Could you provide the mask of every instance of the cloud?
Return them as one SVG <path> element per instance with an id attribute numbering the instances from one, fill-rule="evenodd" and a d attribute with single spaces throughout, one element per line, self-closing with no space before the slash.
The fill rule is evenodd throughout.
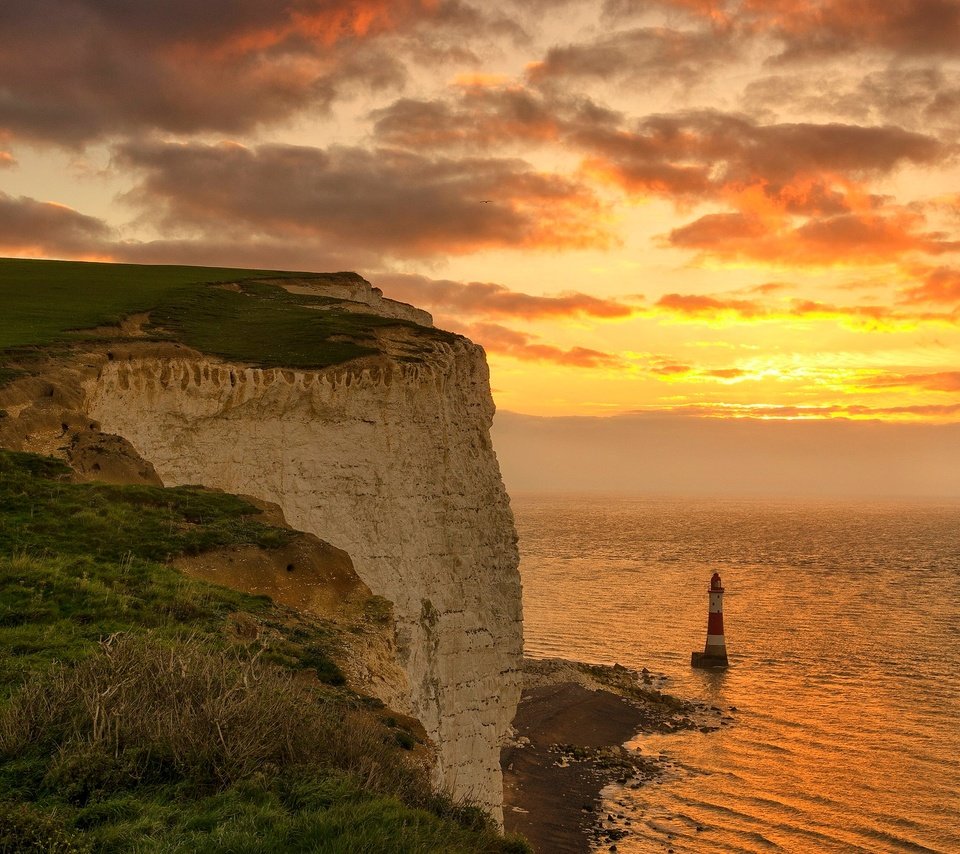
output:
<path id="1" fill-rule="evenodd" d="M 574 131 L 618 125 L 624 118 L 621 113 L 605 108 L 586 96 L 566 94 L 555 90 L 543 92 L 507 80 L 470 77 L 461 79 L 452 98 L 430 100 L 402 99 L 372 113 L 375 137 L 386 144 L 416 149 L 446 150 L 453 148 L 502 148 L 505 144 L 528 143 L 566 143 Z"/>
<path id="2" fill-rule="evenodd" d="M 0 168 L 11 168 L 17 165 L 17 161 L 11 153 L 7 151 L 0 150 Z"/>
<path id="3" fill-rule="evenodd" d="M 960 316 L 949 313 L 925 312 L 903 312 L 886 305 L 840 305 L 807 299 L 793 299 L 784 313 L 774 312 L 773 317 L 783 317 L 815 321 L 835 321 L 851 329 L 862 331 L 908 331 L 922 325 L 955 326 L 960 322 Z"/>
<path id="4" fill-rule="evenodd" d="M 653 374 L 667 378 L 683 376 L 684 377 L 693 371 L 693 367 L 685 364 L 661 364 L 663 365 L 654 366 L 650 369 Z"/>
<path id="5" fill-rule="evenodd" d="M 892 126 L 872 127 L 844 124 L 787 123 L 762 125 L 746 116 L 712 110 L 646 116 L 631 130 L 604 127 L 581 132 L 574 138 L 594 156 L 590 164 L 594 172 L 606 176 L 631 193 L 673 196 L 714 197 L 753 185 L 761 185 L 765 194 L 795 211 L 836 209 L 849 206 L 849 201 L 831 185 L 836 178 L 857 179 L 887 174 L 904 163 L 933 164 L 945 157 L 949 150 L 935 138 Z"/>
<path id="6" fill-rule="evenodd" d="M 670 293 L 659 298 L 655 304 L 656 308 L 665 310 L 668 312 L 691 317 L 716 317 L 723 314 L 732 314 L 738 317 L 747 319 L 765 316 L 768 312 L 761 304 L 753 300 L 727 299 L 704 295 Z"/>
<path id="7" fill-rule="evenodd" d="M 778 62 L 804 61 L 861 51 L 881 52 L 902 57 L 940 55 L 946 57 L 955 56 L 960 48 L 960 2 L 956 0 L 890 0 L 881 4 L 859 0 L 705 0 L 606 0 L 604 8 L 607 15 L 615 20 L 647 12 L 653 4 L 681 11 L 712 24 L 718 29 L 733 31 L 741 41 L 766 36 L 778 44 L 780 52 L 775 58 Z"/>
<path id="8" fill-rule="evenodd" d="M 927 229 L 922 212 L 891 205 L 889 199 L 870 192 L 864 182 L 908 164 L 927 166 L 944 161 L 953 150 L 933 137 L 892 126 L 801 123 L 762 124 L 744 115 L 705 110 L 647 116 L 630 126 L 623 115 L 603 108 L 591 100 L 499 82 L 462 87 L 453 98 L 429 101 L 402 100 L 374 114 L 376 135 L 386 142 L 419 151 L 502 147 L 504 141 L 538 146 L 554 144 L 583 155 L 581 174 L 587 179 L 614 186 L 634 197 L 661 196 L 682 207 L 712 200 L 733 209 L 709 214 L 668 233 L 666 244 L 720 257 L 800 264 L 877 263 L 911 252 L 940 253 L 954 248 L 947 235 Z"/>
<path id="9" fill-rule="evenodd" d="M 960 242 L 950 239 L 942 232 L 924 231 L 925 221 L 921 214 L 904 208 L 890 207 L 879 212 L 855 213 L 810 217 L 798 225 L 792 219 L 772 218 L 739 212 L 707 214 L 688 224 L 672 230 L 665 237 L 664 244 L 677 248 L 695 250 L 709 256 L 730 259 L 747 259 L 769 263 L 781 263 L 796 266 L 818 266 L 880 264 L 899 260 L 907 253 L 938 254 L 960 250 Z"/>
<path id="10" fill-rule="evenodd" d="M 956 56 L 960 48 L 960 3 L 955 0 L 892 0 L 882 3 L 865 3 L 861 0 L 747 0 L 742 4 L 740 21 L 754 31 L 772 34 L 782 44 L 782 50 L 777 59 L 782 62 L 815 59 L 822 56 L 842 55 L 856 49 L 884 51 L 903 56 Z"/>
<path id="11" fill-rule="evenodd" d="M 954 326 L 960 325 L 960 313 L 903 311 L 887 305 L 841 305 L 800 298 L 771 302 L 728 295 L 690 294 L 670 293 L 661 297 L 643 312 L 649 316 L 667 316 L 679 320 L 710 324 L 748 322 L 819 321 L 837 322 L 854 330 L 867 331 L 885 331 L 913 329 L 922 324 L 930 324 Z"/>
<path id="12" fill-rule="evenodd" d="M 163 4 L 88 0 L 40 0 L 0 5 L 0 30 L 5 36 L 0 56 L 0 125 L 20 137 L 76 146 L 110 134 L 135 134 L 155 129 L 177 133 L 212 131 L 236 133 L 284 119 L 305 109 L 326 110 L 337 98 L 360 87 L 368 92 L 401 85 L 407 73 L 401 57 L 443 53 L 452 44 L 463 44 L 469 34 L 498 24 L 467 3 L 440 0 L 259 0 L 169 0 Z"/>
<path id="13" fill-rule="evenodd" d="M 621 368 L 624 361 L 616 355 L 582 347 L 564 348 L 538 342 L 535 336 L 496 324 L 483 322 L 465 324 L 453 318 L 439 318 L 439 325 L 465 335 L 480 344 L 490 353 L 506 356 L 523 361 L 546 362 L 566 367 L 589 368 Z"/>
<path id="14" fill-rule="evenodd" d="M 882 407 L 871 407 L 863 405 L 846 405 L 797 408 L 797 414 L 804 417 L 814 416 L 821 414 L 833 417 L 845 417 L 861 419 L 868 418 L 889 418 L 893 416 L 914 416 L 918 418 L 946 418 L 960 413 L 960 404 L 916 404 L 909 405 Z M 789 408 L 782 408 L 783 417 L 794 417 L 786 414 Z"/>
<path id="15" fill-rule="evenodd" d="M 727 8 L 730 4 L 725 0 L 603 0 L 603 15 L 606 19 L 614 22 L 649 12 L 652 5 L 687 12 L 693 17 L 705 18 L 719 26 L 728 24 L 731 19 L 731 13 Z"/>
<path id="16" fill-rule="evenodd" d="M 683 405 L 667 410 L 645 410 L 632 413 L 636 415 L 679 414 L 696 417 L 755 420 L 814 420 L 837 419 L 866 420 L 921 420 L 925 421 L 946 420 L 953 421 L 960 412 L 960 404 L 916 404 L 899 406 L 875 407 L 858 404 L 827 404 L 793 405 L 716 403 Z"/>
<path id="17" fill-rule="evenodd" d="M 793 285 L 781 282 L 768 282 L 747 288 L 746 292 L 766 295 L 792 289 Z"/>
<path id="18" fill-rule="evenodd" d="M 368 150 L 354 147 L 259 146 L 145 143 L 130 142 L 117 148 L 117 163 L 139 175 L 141 180 L 126 197 L 166 230 L 192 230 L 201 236 L 254 235 L 291 241 L 312 240 L 319 247 L 352 249 L 405 258 L 468 253 L 490 248 L 557 249 L 609 246 L 613 241 L 605 220 L 605 211 L 592 191 L 576 180 L 534 170 L 521 160 L 498 158 L 433 158 L 393 149 Z"/>
<path id="19" fill-rule="evenodd" d="M 735 367 L 713 368 L 689 364 L 670 355 L 632 352 L 628 354 L 630 365 L 634 372 L 661 381 L 671 383 L 720 383 L 727 384 L 750 377 L 752 372 Z"/>
<path id="20" fill-rule="evenodd" d="M 714 200 L 733 210 L 710 213 L 670 231 L 663 240 L 667 245 L 721 258 L 796 265 L 881 264 L 915 252 L 937 254 L 954 250 L 960 245 L 943 232 L 930 230 L 921 211 L 891 204 L 889 199 L 869 192 L 864 181 L 892 173 L 903 164 L 932 165 L 949 158 L 953 149 L 934 138 L 893 126 L 799 123 L 761 124 L 744 116 L 714 110 L 645 117 L 629 132 L 606 127 L 576 133 L 578 141 L 593 152 L 585 160 L 585 171 L 636 196 L 662 196 L 682 205 Z"/>
<path id="21" fill-rule="evenodd" d="M 891 210 L 868 215 L 847 213 L 835 216 L 811 218 L 796 230 L 797 237 L 805 243 L 835 257 L 849 257 L 853 260 L 883 258 L 898 255 L 905 251 L 916 250 L 935 253 L 959 249 L 960 244 L 947 240 L 943 234 L 934 232 L 922 233 L 918 230 L 925 224 L 921 216 L 903 208 Z"/>
<path id="22" fill-rule="evenodd" d="M 672 230 L 663 238 L 666 245 L 720 258 L 795 265 L 875 264 L 901 259 L 906 253 L 943 253 L 959 247 L 946 233 L 930 230 L 921 211 L 890 204 L 890 200 L 870 192 L 864 182 L 891 173 L 903 164 L 932 165 L 948 159 L 952 149 L 932 137 L 891 126 L 863 127 L 857 125 L 801 123 L 761 124 L 745 116 L 715 111 L 701 111 L 644 117 L 631 131 L 606 127 L 578 131 L 573 136 L 588 153 L 583 164 L 586 173 L 639 198 L 661 196 L 682 207 L 712 200 L 729 209 L 710 213 Z"/>
<path id="23" fill-rule="evenodd" d="M 932 65 L 914 67 L 898 65 L 856 76 L 849 72 L 820 75 L 776 74 L 751 81 L 744 89 L 742 100 L 744 108 L 752 113 L 770 108 L 785 108 L 795 113 L 838 116 L 861 123 L 894 124 L 918 130 L 928 134 L 935 131 L 942 136 L 956 129 L 960 104 L 960 72 Z"/>
<path id="24" fill-rule="evenodd" d="M 714 378 L 730 380 L 738 379 L 749 375 L 749 372 L 735 368 L 729 368 L 725 369 L 716 369 L 705 371 L 706 375 Z"/>
<path id="25" fill-rule="evenodd" d="M 867 387 L 891 389 L 915 389 L 955 393 L 960 392 L 960 371 L 948 371 L 918 374 L 885 374 L 868 379 L 862 384 Z"/>
<path id="26" fill-rule="evenodd" d="M 947 315 L 932 313 L 908 313 L 900 312 L 885 305 L 863 305 L 845 306 L 809 299 L 793 299 L 789 305 L 787 316 L 797 318 L 813 320 L 837 320 L 850 327 L 871 330 L 889 331 L 896 329 L 913 329 L 919 324 L 928 322 L 944 324 L 956 324 L 957 318 Z"/>
<path id="27" fill-rule="evenodd" d="M 174 264 L 320 271 L 346 269 L 379 263 L 379 257 L 357 251 L 339 252 L 334 248 L 327 250 L 304 241 L 295 242 L 265 238 L 258 239 L 241 236 L 234 238 L 177 239 L 173 238 L 150 241 L 121 240 L 114 229 L 104 221 L 55 202 L 45 202 L 26 197 L 14 197 L 0 192 L 0 253 L 20 257 L 70 258 L 145 264 Z"/>
<path id="28" fill-rule="evenodd" d="M 888 407 L 876 407 L 872 408 L 863 406 L 849 407 L 847 411 L 851 416 L 864 417 L 914 416 L 921 418 L 939 419 L 957 415 L 960 411 L 960 403 L 956 404 L 923 404 Z"/>
<path id="29" fill-rule="evenodd" d="M 644 27 L 609 34 L 589 42 L 571 44 L 550 48 L 543 59 L 528 66 L 527 77 L 536 84 L 592 79 L 596 80 L 659 81 L 670 79 L 691 83 L 710 73 L 715 65 L 733 60 L 734 52 L 728 40 L 709 30 L 690 31 L 659 27 Z"/>
<path id="30" fill-rule="evenodd" d="M 603 319 L 626 319 L 634 314 L 635 308 L 627 303 L 613 299 L 605 299 L 578 292 L 565 293 L 553 296 L 538 296 L 512 290 L 500 284 L 483 282 L 460 282 L 407 274 L 379 274 L 375 280 L 388 297 L 405 301 L 434 310 L 474 316 L 495 317 L 514 317 L 529 320 L 570 317 L 587 317 Z"/>
<path id="31" fill-rule="evenodd" d="M 952 304 L 960 306 L 960 269 L 951 267 L 939 267 L 921 272 L 922 283 L 905 291 L 903 301 L 909 304 L 929 303 Z"/>
<path id="32" fill-rule="evenodd" d="M 98 257 L 103 254 L 113 235 L 112 229 L 101 219 L 85 215 L 64 205 L 40 201 L 25 196 L 13 197 L 0 191 L 0 251 L 16 256 L 61 255 L 84 258 Z"/>
<path id="33" fill-rule="evenodd" d="M 173 264 L 248 268 L 252 269 L 322 271 L 375 268 L 380 262 L 379 254 L 357 250 L 342 250 L 307 240 L 294 241 L 282 239 L 236 235 L 220 237 L 212 236 L 178 239 L 174 238 L 140 241 L 126 240 L 110 244 L 105 250 L 111 260 L 142 264 Z"/>

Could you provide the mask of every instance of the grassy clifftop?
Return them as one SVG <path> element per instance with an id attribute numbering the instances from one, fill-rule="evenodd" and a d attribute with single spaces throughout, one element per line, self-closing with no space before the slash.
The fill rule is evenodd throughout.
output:
<path id="1" fill-rule="evenodd" d="M 294 294 L 264 280 L 311 277 L 323 279 L 323 275 L 223 268 L 136 265 L 9 259 L 0 259 L 0 383 L 23 372 L 40 351 L 47 353 L 90 341 L 90 329 L 117 324 L 130 315 L 150 314 L 143 331 L 147 340 L 178 342 L 214 356 L 259 366 L 319 369 L 378 352 L 375 331 L 388 326 L 407 326 L 429 340 L 450 340 L 455 336 L 404 321 L 370 314 L 338 310 L 335 298 Z"/>
<path id="2" fill-rule="evenodd" d="M 331 852 L 526 851 L 526 844 L 498 836 L 485 815 L 434 792 L 422 763 L 413 760 L 414 735 L 377 702 L 346 689 L 335 661 L 342 627 L 274 606 L 269 600 L 190 580 L 167 564 L 175 556 L 231 545 L 281 548 L 295 533 L 264 523 L 255 507 L 234 496 L 198 489 L 73 483 L 66 465 L 48 457 L 0 451 L 0 852 L 169 852 Z M 374 607 L 369 619 L 383 618 Z"/>
<path id="3" fill-rule="evenodd" d="M 522 841 L 501 837 L 488 815 L 432 789 L 423 728 L 348 686 L 353 650 L 386 636 L 390 610 L 355 578 L 349 593 L 331 587 L 333 599 L 350 605 L 328 619 L 187 577 L 172 565 L 189 555 L 268 554 L 286 579 L 285 560 L 300 534 L 269 523 L 263 513 L 242 498 L 200 488 L 87 482 L 59 459 L 0 449 L 0 852 L 518 852 L 530 850 Z M 92 426 L 63 417 L 45 379 L 92 350 L 109 351 L 114 341 L 171 342 L 238 363 L 314 370 L 380 352 L 384 327 L 399 327 L 403 358 L 415 358 L 449 333 L 371 314 L 328 297 L 294 294 L 268 282 L 288 275 L 269 271 L 0 260 L 0 386 L 28 374 L 39 376 L 6 389 L 10 396 L 44 395 L 33 430 L 47 430 L 70 460 L 71 436 L 102 438 Z M 0 410 L 0 419 L 23 422 L 22 402 L 13 414 Z M 119 456 L 144 463 L 116 437 Z M 132 474 L 149 481 L 146 463 Z M 83 477 L 106 475 L 95 465 Z"/>
<path id="4" fill-rule="evenodd" d="M 67 340 L 71 331 L 118 323 L 124 316 L 146 311 L 189 294 L 200 283 L 230 282 L 261 276 L 281 277 L 286 274 L 241 269 L 35 260 L 0 258 L 0 294 L 4 308 L 0 316 L 0 349 L 29 345 L 38 345 Z"/>

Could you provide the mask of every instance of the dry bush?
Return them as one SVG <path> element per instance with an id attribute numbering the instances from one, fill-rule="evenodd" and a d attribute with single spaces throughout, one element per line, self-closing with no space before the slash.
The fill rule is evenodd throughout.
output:
<path id="1" fill-rule="evenodd" d="M 77 834 L 66 826 L 66 822 L 56 813 L 40 811 L 25 803 L 12 803 L 0 801 L 0 854 L 89 854 L 90 848 Z"/>
<path id="2" fill-rule="evenodd" d="M 40 747 L 56 754 L 47 781 L 85 800 L 91 790 L 127 785 L 138 780 L 182 779 L 222 788 L 256 773 L 272 774 L 288 766 L 306 764 L 331 768 L 357 775 L 365 788 L 416 800 L 430 792 L 424 774 L 384 738 L 384 728 L 369 714 L 350 708 L 346 701 L 325 697 L 278 666 L 209 648 L 195 638 L 170 645 L 152 636 L 117 635 L 102 643 L 100 653 L 71 668 L 58 668 L 46 678 L 26 685 L 0 714 L 0 752 L 9 758 Z"/>

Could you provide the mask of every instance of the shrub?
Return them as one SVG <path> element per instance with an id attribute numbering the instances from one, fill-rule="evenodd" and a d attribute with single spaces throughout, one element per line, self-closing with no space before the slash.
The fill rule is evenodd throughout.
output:
<path id="1" fill-rule="evenodd" d="M 62 820 L 54 813 L 40 811 L 26 804 L 0 802 L 0 854 L 84 854 L 90 849 L 74 832 L 67 828 Z"/>
<path id="2" fill-rule="evenodd" d="M 84 802 L 93 792 L 108 790 L 129 781 L 187 780 L 197 785 L 221 788 L 254 775 L 297 764 L 326 765 L 354 775 L 373 791 L 407 795 L 422 788 L 424 772 L 385 745 L 384 728 L 370 715 L 328 698 L 281 668 L 263 662 L 258 655 L 245 660 L 239 653 L 211 650 L 196 638 L 170 643 L 148 633 L 143 636 L 117 635 L 102 643 L 100 653 L 69 667 L 56 668 L 44 679 L 29 681 L 0 713 L 0 753 L 11 758 L 37 748 L 60 752 L 48 775 L 48 785 L 71 792 L 75 802 Z"/>
<path id="3" fill-rule="evenodd" d="M 307 644 L 300 656 L 301 667 L 315 669 L 319 681 L 332 685 L 343 685 L 347 682 L 341 669 L 329 656 L 328 651 L 318 644 Z"/>

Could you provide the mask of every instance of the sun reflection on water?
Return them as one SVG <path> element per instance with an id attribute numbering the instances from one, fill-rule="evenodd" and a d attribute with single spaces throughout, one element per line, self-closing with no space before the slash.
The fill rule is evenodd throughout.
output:
<path id="1" fill-rule="evenodd" d="M 666 754 L 669 762 L 663 781 L 638 789 L 610 788 L 610 809 L 629 818 L 631 835 L 617 842 L 619 852 L 677 851 L 960 851 L 960 764 L 960 638 L 954 628 L 960 623 L 960 504 L 828 504 L 519 497 L 513 501 L 521 542 L 527 654 L 647 667 L 668 677 L 664 690 L 736 710 L 733 722 L 716 732 L 640 736 L 632 744 L 646 754 Z M 706 584 L 715 568 L 723 575 L 725 630 L 732 668 L 721 674 L 690 669 L 689 651 L 702 648 L 706 625 Z"/>

